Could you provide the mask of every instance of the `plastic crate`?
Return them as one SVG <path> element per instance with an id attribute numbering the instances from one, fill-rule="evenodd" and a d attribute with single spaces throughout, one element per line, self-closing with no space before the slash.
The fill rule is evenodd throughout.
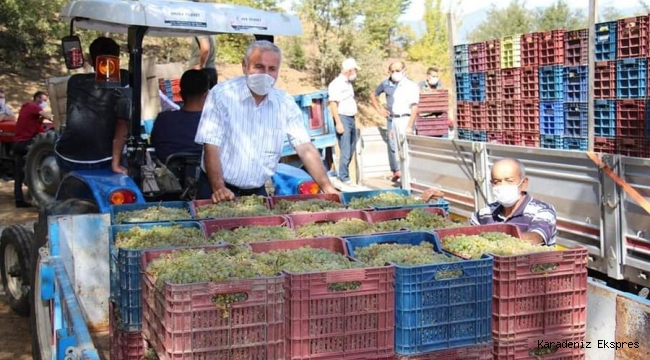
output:
<path id="1" fill-rule="evenodd" d="M 544 101 L 549 100 L 563 100 L 564 96 L 563 73 L 563 67 L 559 65 L 554 65 L 550 66 L 544 66 L 539 68 L 539 84 L 540 100 Z"/>
<path id="2" fill-rule="evenodd" d="M 540 133 L 543 135 L 564 135 L 564 109 L 562 101 L 540 101 L 540 109 L 539 113 L 540 117 Z"/>
<path id="3" fill-rule="evenodd" d="M 496 101 L 488 101 L 485 106 L 487 115 L 486 120 L 487 124 L 486 129 L 489 132 L 502 132 L 502 111 L 500 102 Z"/>
<path id="4" fill-rule="evenodd" d="M 617 59 L 630 58 L 643 58 L 648 56 L 648 18 L 647 14 L 642 16 L 626 18 L 618 20 L 617 27 Z"/>
<path id="5" fill-rule="evenodd" d="M 272 359 L 279 360 L 285 358 L 284 289 L 284 276 L 205 283 L 185 284 L 180 285 L 167 283 L 160 290 L 155 287 L 154 280 L 150 274 L 145 273 L 143 277 L 143 297 L 144 319 L 143 333 L 156 351 L 161 360 L 202 358 L 209 359 Z M 215 295 L 244 294 L 245 300 L 231 303 L 226 311 L 218 308 L 212 303 Z M 148 263 L 174 250 L 144 251 L 141 261 L 142 268 L 146 270 Z M 222 247 L 203 247 L 207 249 L 217 250 Z"/>
<path id="6" fill-rule="evenodd" d="M 443 136 L 448 134 L 449 130 L 449 118 L 447 112 L 439 114 L 432 114 L 424 116 L 420 115 L 416 118 L 415 125 L 415 130 L 417 135 L 426 136 Z"/>
<path id="7" fill-rule="evenodd" d="M 144 250 L 116 249 L 115 242 L 118 233 L 127 231 L 133 228 L 150 229 L 158 226 L 165 227 L 178 225 L 184 228 L 195 228 L 201 230 L 205 237 L 205 227 L 200 223 L 195 221 L 151 223 L 120 225 L 112 225 L 109 231 L 110 270 L 111 278 L 111 298 L 115 301 L 116 309 L 119 313 L 121 320 L 121 330 L 133 332 L 142 330 L 142 305 L 141 301 L 142 283 L 141 277 L 140 258 Z M 208 241 L 206 237 L 206 245 Z"/>
<path id="8" fill-rule="evenodd" d="M 613 21 L 609 22 L 595 24 L 596 35 L 595 38 L 595 61 L 611 61 L 617 59 L 617 53 L 616 49 L 617 41 L 617 21 Z"/>
<path id="9" fill-rule="evenodd" d="M 395 353 L 406 355 L 444 349 L 451 347 L 478 344 L 490 341 L 492 286 L 492 258 L 487 255 L 477 260 L 466 260 L 450 263 L 415 266 L 395 266 Z M 393 243 L 417 245 L 423 242 L 432 243 L 435 253 L 443 253 L 435 232 L 413 232 L 406 233 L 351 237 L 346 239 L 349 253 L 353 258 L 357 249 L 374 244 L 389 244 Z M 436 279 L 439 272 L 459 271 L 463 274 L 454 278 Z"/>
<path id="10" fill-rule="evenodd" d="M 564 150 L 568 150 L 587 151 L 588 149 L 588 140 L 587 138 L 575 137 L 564 137 L 563 140 L 563 144 Z"/>
<path id="11" fill-rule="evenodd" d="M 159 85 L 159 89 L 164 93 L 166 97 L 174 102 L 181 102 L 182 98 L 180 94 L 180 79 L 178 78 L 172 79 L 168 79 L 158 78 Z"/>
<path id="12" fill-rule="evenodd" d="M 193 220 L 194 215 L 189 202 L 181 201 L 171 201 L 169 202 L 147 203 L 140 203 L 117 205 L 111 205 L 110 210 L 111 224 L 118 224 L 116 221 L 116 215 L 126 212 L 150 209 L 154 207 L 160 207 L 178 209 L 187 209 L 187 218 L 175 220 L 173 221 Z M 126 221 L 121 224 L 147 223 L 162 222 L 160 221 L 142 220 L 144 221 Z"/>
<path id="13" fill-rule="evenodd" d="M 588 137 L 588 103 L 565 103 L 564 106 L 565 131 L 564 135 L 570 137 Z"/>
<path id="14" fill-rule="evenodd" d="M 648 109 L 646 100 L 616 100 L 616 136 L 620 138 L 642 138 L 646 136 L 646 132 L 648 128 Z"/>
<path id="15" fill-rule="evenodd" d="M 468 44 L 469 58 L 469 72 L 473 73 L 482 72 L 486 71 L 486 46 L 485 42 Z"/>
<path id="16" fill-rule="evenodd" d="M 538 68 L 534 66 L 521 67 L 521 100 L 539 100 L 539 77 Z"/>
<path id="17" fill-rule="evenodd" d="M 515 101 L 503 101 L 501 107 L 502 105 L 502 127 L 504 132 L 514 132 L 518 131 L 521 127 L 521 100 Z"/>
<path id="18" fill-rule="evenodd" d="M 470 129 L 464 129 L 458 128 L 458 140 L 468 141 L 472 141 L 472 130 Z"/>
<path id="19" fill-rule="evenodd" d="M 473 131 L 472 132 L 472 141 L 477 142 L 486 142 L 487 140 L 487 132 L 485 131 L 479 131 L 475 130 Z"/>
<path id="20" fill-rule="evenodd" d="M 294 99 L 301 110 L 304 123 L 309 124 L 307 129 L 311 137 L 328 134 L 334 134 L 334 129 L 329 129 L 326 123 L 326 119 L 331 116 L 328 107 L 328 94 L 326 90 L 322 91 L 299 95 L 294 95 Z"/>
<path id="21" fill-rule="evenodd" d="M 287 215 L 291 228 L 295 229 L 303 225 L 314 223 L 331 223 L 346 219 L 357 219 L 369 222 L 367 212 L 362 210 L 345 210 L 347 211 L 325 212 L 297 214 L 293 214 Z"/>
<path id="22" fill-rule="evenodd" d="M 605 137 L 614 138 L 616 135 L 616 105 L 615 100 L 594 100 L 594 133 L 596 137 Z"/>
<path id="23" fill-rule="evenodd" d="M 419 99 L 418 107 L 418 111 L 420 114 L 429 113 L 445 113 L 449 111 L 449 94 L 448 90 L 444 89 L 436 89 L 429 93 L 421 93 Z"/>
<path id="24" fill-rule="evenodd" d="M 522 146 L 521 133 L 517 132 L 504 132 L 503 135 L 503 143 L 504 145 L 515 146 Z"/>
<path id="25" fill-rule="evenodd" d="M 487 132 L 487 142 L 493 144 L 503 144 L 503 134 L 499 132 Z"/>
<path id="26" fill-rule="evenodd" d="M 500 48 L 501 48 L 499 39 L 494 39 L 486 41 L 486 71 L 493 70 L 497 70 L 501 68 L 501 52 Z"/>
<path id="27" fill-rule="evenodd" d="M 540 144 L 541 148 L 552 149 L 557 149 L 559 150 L 564 149 L 563 136 L 561 135 L 546 135 L 542 134 L 541 136 L 540 134 Z"/>
<path id="28" fill-rule="evenodd" d="M 597 99 L 616 99 L 616 62 L 614 61 L 595 62 L 594 77 L 594 97 Z"/>
<path id="29" fill-rule="evenodd" d="M 190 204 L 191 210 L 197 219 L 201 219 L 200 215 L 199 214 L 199 209 L 202 207 L 209 206 L 214 204 L 211 199 L 205 199 L 201 200 L 194 200 L 190 202 Z M 264 203 L 266 207 L 270 210 L 270 206 L 268 202 L 268 198 L 264 198 Z M 265 215 L 258 215 L 261 216 L 268 216 L 273 214 L 269 211 L 269 214 Z M 236 199 L 232 201 L 239 201 L 239 198 L 236 198 Z M 215 217 L 211 217 L 209 218 L 213 218 Z"/>
<path id="30" fill-rule="evenodd" d="M 386 221 L 403 219 L 407 217 L 409 213 L 416 209 L 392 209 L 390 210 L 382 210 L 378 211 L 368 212 L 368 216 L 369 222 L 374 223 L 384 222 Z M 429 213 L 438 215 L 442 217 L 447 217 L 448 213 L 445 209 L 439 208 L 422 208 L 418 209 Z"/>
<path id="31" fill-rule="evenodd" d="M 456 85 L 457 99 L 459 101 L 471 101 L 471 90 L 470 92 L 471 87 L 470 74 L 468 73 L 456 73 L 455 76 Z"/>
<path id="32" fill-rule="evenodd" d="M 486 111 L 486 103 L 470 103 L 471 121 L 471 129 L 476 130 L 487 130 L 488 126 L 486 120 L 487 116 Z"/>
<path id="33" fill-rule="evenodd" d="M 119 330 L 117 322 L 119 320 L 115 318 L 114 311 L 115 305 L 109 300 L 109 328 L 110 350 L 112 360 L 142 360 L 145 354 L 145 342 L 141 331 L 131 332 L 127 332 Z"/>
<path id="34" fill-rule="evenodd" d="M 538 33 L 530 33 L 521 35 L 520 39 L 521 55 L 521 67 L 534 67 L 538 66 L 539 58 L 539 50 Z"/>
<path id="35" fill-rule="evenodd" d="M 616 64 L 616 93 L 617 99 L 640 99 L 646 97 L 647 89 L 647 58 L 629 58 L 627 59 L 618 60 Z"/>
<path id="36" fill-rule="evenodd" d="M 510 68 L 501 70 L 501 74 L 502 100 L 521 100 L 521 68 Z"/>
<path id="37" fill-rule="evenodd" d="M 522 145 L 526 147 L 535 148 L 539 148 L 540 146 L 540 136 L 539 132 L 523 132 L 522 131 L 521 136 Z"/>
<path id="38" fill-rule="evenodd" d="M 564 56 L 564 66 L 580 66 L 587 65 L 588 61 L 588 30 L 586 29 L 568 31 L 565 33 Z"/>
<path id="39" fill-rule="evenodd" d="M 539 62 L 539 66 L 560 65 L 564 64 L 564 46 L 565 30 L 554 30 L 539 33 L 538 37 L 540 58 Z"/>
<path id="40" fill-rule="evenodd" d="M 466 128 L 471 129 L 471 106 L 469 102 L 459 101 L 457 103 L 457 110 L 456 114 L 457 126 L 460 128 Z"/>
<path id="41" fill-rule="evenodd" d="M 496 70 L 490 70 L 485 73 L 485 77 L 486 89 L 485 91 L 486 95 L 486 101 L 495 101 L 500 100 L 501 94 L 501 76 L 500 71 Z"/>
<path id="42" fill-rule="evenodd" d="M 607 154 L 616 154 L 616 138 L 596 137 L 594 139 L 594 151 L 597 152 Z"/>
<path id="43" fill-rule="evenodd" d="M 396 354 L 396 360 L 493 360 L 492 350 L 493 352 L 493 345 L 491 341 L 489 343 L 477 345 L 458 347 L 447 349 L 434 351 L 415 355 L 404 355 Z"/>
<path id="44" fill-rule="evenodd" d="M 337 194 L 326 194 L 303 194 L 297 195 L 275 196 L 268 197 L 268 201 L 270 209 L 274 210 L 276 205 L 282 200 L 291 202 L 295 202 L 313 200 L 320 200 L 329 201 L 337 203 L 342 204 L 341 196 Z"/>
<path id="45" fill-rule="evenodd" d="M 588 70 L 586 66 L 577 66 L 573 67 L 564 67 L 564 98 L 566 102 L 587 102 L 588 88 Z"/>
<path id="46" fill-rule="evenodd" d="M 341 196 L 343 204 L 348 205 L 353 198 L 367 198 L 374 197 L 383 193 L 394 193 L 406 196 L 414 196 L 410 190 L 402 189 L 385 189 L 383 190 L 371 190 L 351 192 L 345 192 L 341 193 Z M 377 211 L 386 210 L 403 209 L 424 208 L 428 208 L 430 207 L 443 209 L 447 214 L 449 211 L 449 202 L 443 199 L 439 199 L 436 203 L 419 204 L 395 206 L 374 206 L 372 210 L 379 210 Z"/>
<path id="47" fill-rule="evenodd" d="M 467 43 L 462 45 L 458 45 L 454 46 L 454 70 L 456 74 L 464 74 L 469 72 L 469 58 L 468 47 Z"/>
<path id="48" fill-rule="evenodd" d="M 620 155 L 631 157 L 644 158 L 650 158 L 650 140 L 643 138 L 616 138 L 616 153 Z"/>
<path id="49" fill-rule="evenodd" d="M 521 100 L 521 125 L 519 128 L 520 131 L 526 133 L 535 133 L 537 134 L 535 142 L 539 140 L 538 135 L 540 131 L 539 106 L 539 103 L 537 99 L 533 100 Z"/>
<path id="50" fill-rule="evenodd" d="M 585 360 L 585 350 L 582 346 L 574 347 L 560 347 L 544 348 L 550 346 L 549 342 L 564 342 L 582 344 L 585 339 L 585 335 L 586 331 L 570 334 L 561 333 L 557 334 L 524 336 L 507 341 L 493 341 L 493 359 L 499 360 Z M 595 348 L 596 344 L 594 342 L 591 346 Z M 540 340 L 542 344 L 540 347 Z"/>
<path id="51" fill-rule="evenodd" d="M 500 61 L 502 69 L 515 68 L 519 67 L 521 65 L 520 48 L 520 39 L 521 35 L 519 34 L 517 35 L 502 37 L 500 45 Z"/>
<path id="52" fill-rule="evenodd" d="M 486 94 L 485 93 L 485 73 L 470 73 L 470 101 L 475 102 L 484 102 Z"/>
<path id="53" fill-rule="evenodd" d="M 290 227 L 290 222 L 287 217 L 280 215 L 274 215 L 272 216 L 249 217 L 245 218 L 233 218 L 211 219 L 202 221 L 206 235 L 209 238 L 214 233 L 223 230 L 234 230 L 241 227 L 254 226 Z"/>

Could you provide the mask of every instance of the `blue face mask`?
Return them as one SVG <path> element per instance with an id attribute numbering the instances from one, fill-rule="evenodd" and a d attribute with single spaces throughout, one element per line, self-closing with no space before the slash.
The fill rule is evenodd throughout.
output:
<path id="1" fill-rule="evenodd" d="M 39 104 L 39 105 L 41 108 L 42 109 L 46 108 L 47 104 L 47 102 L 45 101 L 41 101 Z"/>

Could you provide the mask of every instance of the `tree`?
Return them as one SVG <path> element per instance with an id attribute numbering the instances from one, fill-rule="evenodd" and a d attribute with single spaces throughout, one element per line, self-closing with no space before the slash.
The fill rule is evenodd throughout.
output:
<path id="1" fill-rule="evenodd" d="M 386 0 L 382 1 L 370 0 L 364 0 L 362 4 L 364 17 L 364 31 L 366 31 L 371 41 L 375 42 L 381 46 L 384 50 L 384 54 L 387 55 L 391 44 L 392 36 L 399 27 L 398 17 L 407 9 L 410 4 L 411 0 Z"/>
<path id="2" fill-rule="evenodd" d="M 620 19 L 624 17 L 624 16 L 616 7 L 612 6 L 605 6 L 602 11 L 599 11 L 598 18 L 598 22 L 606 22 L 615 21 Z"/>
<path id="3" fill-rule="evenodd" d="M 500 9 L 493 5 L 488 9 L 486 19 L 467 35 L 468 39 L 472 42 L 480 42 L 495 39 L 499 39 L 503 37 L 518 34 L 528 33 L 534 30 L 534 15 L 531 11 L 527 9 L 525 1 L 513 0 L 507 7 Z"/>
<path id="4" fill-rule="evenodd" d="M 535 22 L 534 27 L 535 31 L 548 31 L 560 29 L 571 30 L 586 28 L 588 22 L 584 13 L 581 9 L 571 9 L 565 0 L 558 0 L 550 6 L 543 8 L 537 8 L 535 12 Z"/>
<path id="5" fill-rule="evenodd" d="M 650 4 L 648 4 L 648 2 L 644 0 L 638 0 L 641 7 L 643 7 L 644 11 L 645 14 L 650 13 Z"/>

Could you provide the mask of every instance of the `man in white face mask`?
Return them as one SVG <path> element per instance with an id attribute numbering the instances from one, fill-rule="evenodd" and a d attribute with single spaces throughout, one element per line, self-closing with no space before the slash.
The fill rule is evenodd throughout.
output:
<path id="1" fill-rule="evenodd" d="M 220 83 L 211 89 L 205 102 L 195 139 L 196 143 L 203 145 L 202 170 L 197 186 L 197 199 L 210 199 L 214 202 L 227 201 L 239 196 L 256 195 L 266 195 L 265 182 L 273 176 L 282 154 L 283 142 L 287 137 L 309 173 L 325 193 L 338 193 L 330 182 L 319 153 L 313 145 L 303 121 L 302 112 L 291 95 L 274 87 L 279 71 L 281 60 L 281 51 L 277 46 L 267 40 L 257 40 L 247 48 L 242 64 L 244 75 Z"/>
<path id="2" fill-rule="evenodd" d="M 6 104 L 6 100 L 4 91 L 0 89 L 0 122 L 5 121 L 16 121 L 16 118 L 11 108 Z"/>
<path id="3" fill-rule="evenodd" d="M 423 81 L 419 83 L 420 90 L 424 93 L 429 93 L 433 91 L 439 89 L 443 89 L 442 84 L 439 80 L 439 70 L 431 66 L 427 71 L 427 78 Z"/>

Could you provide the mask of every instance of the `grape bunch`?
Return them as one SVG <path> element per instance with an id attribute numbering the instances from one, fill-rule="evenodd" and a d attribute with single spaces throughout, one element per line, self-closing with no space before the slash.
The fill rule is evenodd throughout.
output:
<path id="1" fill-rule="evenodd" d="M 478 259 L 484 254 L 492 254 L 502 256 L 509 256 L 526 254 L 538 252 L 552 251 L 556 248 L 542 245 L 534 245 L 521 239 L 516 238 L 504 233 L 496 232 L 485 232 L 478 235 L 460 235 L 448 236 L 442 239 L 442 244 L 444 249 L 450 252 L 466 258 Z"/>
<path id="2" fill-rule="evenodd" d="M 439 215 L 433 213 L 427 212 L 421 209 L 414 209 L 409 212 L 405 219 L 406 227 L 413 231 L 437 229 L 454 227 L 458 225 L 446 218 Z"/>
<path id="3" fill-rule="evenodd" d="M 200 218 L 222 218 L 243 217 L 247 217 L 267 215 L 272 215 L 266 204 L 266 198 L 258 195 L 252 195 L 237 198 L 232 201 L 225 201 L 213 204 L 197 207 L 197 216 Z"/>
<path id="4" fill-rule="evenodd" d="M 343 219 L 338 221 L 329 223 L 310 223 L 298 226 L 296 232 L 299 238 L 309 238 L 321 236 L 336 236 L 355 235 L 372 234 L 374 231 L 373 225 L 365 221 L 358 219 Z"/>
<path id="5" fill-rule="evenodd" d="M 318 199 L 312 199 L 296 201 L 290 201 L 282 199 L 277 202 L 274 208 L 273 212 L 277 214 L 285 214 L 302 213 L 317 212 L 339 210 L 343 209 L 343 205 L 337 202 L 328 200 Z"/>
<path id="6" fill-rule="evenodd" d="M 384 207 L 401 206 L 421 204 L 426 204 L 423 200 L 412 196 L 391 192 L 386 192 L 370 197 L 355 197 L 350 200 L 347 207 L 354 209 L 366 209 L 376 207 Z"/>
<path id="7" fill-rule="evenodd" d="M 160 205 L 158 206 L 153 206 L 146 209 L 120 212 L 115 215 L 115 223 L 119 224 L 124 223 L 142 222 L 161 221 L 188 220 L 192 218 L 187 208 L 174 208 Z"/>
<path id="8" fill-rule="evenodd" d="M 449 256 L 434 252 L 433 245 L 428 242 L 423 242 L 418 245 L 404 244 L 374 244 L 356 249 L 355 254 L 356 258 L 365 264 L 372 267 L 383 266 L 389 263 L 394 263 L 401 266 L 410 266 L 454 262 L 461 260 L 455 257 Z"/>
<path id="9" fill-rule="evenodd" d="M 161 247 L 186 246 L 196 246 L 205 245 L 209 243 L 200 229 L 194 228 L 182 227 L 178 225 L 170 226 L 154 226 L 148 229 L 142 228 L 137 226 L 123 232 L 118 232 L 115 239 L 115 247 L 124 249 L 137 250 Z"/>
<path id="10" fill-rule="evenodd" d="M 251 226 L 244 226 L 236 228 L 232 230 L 219 230 L 210 235 L 210 240 L 215 243 L 221 241 L 233 244 L 238 244 L 258 242 L 262 242 L 272 240 L 287 240 L 296 238 L 295 232 L 290 228 L 282 226 L 264 226 L 255 225 Z"/>

